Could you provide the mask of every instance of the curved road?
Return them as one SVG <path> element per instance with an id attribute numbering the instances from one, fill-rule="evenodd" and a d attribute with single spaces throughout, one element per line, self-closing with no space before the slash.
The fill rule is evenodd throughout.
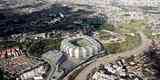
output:
<path id="1" fill-rule="evenodd" d="M 101 64 L 105 64 L 109 62 L 115 61 L 116 60 L 120 57 L 130 57 L 132 55 L 137 55 L 142 54 L 145 49 L 149 46 L 150 41 L 143 33 L 139 31 L 138 33 L 140 34 L 142 41 L 141 45 L 131 50 L 120 53 L 108 55 L 109 56 L 105 56 L 101 58 L 96 59 L 96 61 L 89 65 L 80 72 L 75 79 L 76 80 L 87 80 L 87 76 L 94 68 L 99 66 Z"/>
<path id="2" fill-rule="evenodd" d="M 42 57 L 42 59 L 49 63 L 51 67 L 49 74 L 48 74 L 46 79 L 48 80 L 52 80 L 53 76 L 54 73 L 56 68 L 54 64 L 48 59 L 44 57 Z"/>

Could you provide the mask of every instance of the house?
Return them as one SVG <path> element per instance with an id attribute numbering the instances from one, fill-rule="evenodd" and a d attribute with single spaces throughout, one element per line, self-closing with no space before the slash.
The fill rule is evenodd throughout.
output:
<path id="1" fill-rule="evenodd" d="M 3 74 L 6 79 L 13 80 L 37 80 L 37 76 L 42 78 L 44 78 L 40 80 L 45 80 L 46 72 L 47 74 L 48 64 L 46 62 L 39 59 L 29 57 L 22 52 L 23 51 L 18 48 L 11 48 L 7 49 L 0 51 L 1 52 L 0 69 L 4 74 Z"/>
<path id="2" fill-rule="evenodd" d="M 0 59 L 10 58 L 13 57 L 11 58 L 16 57 L 22 55 L 24 55 L 24 53 L 22 52 L 23 51 L 18 48 L 7 48 L 9 49 L 1 50 L 0 53 Z"/>

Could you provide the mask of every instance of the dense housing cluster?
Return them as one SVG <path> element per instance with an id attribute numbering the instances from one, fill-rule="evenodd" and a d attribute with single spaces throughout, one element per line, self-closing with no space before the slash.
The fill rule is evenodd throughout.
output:
<path id="1" fill-rule="evenodd" d="M 24 54 L 23 53 L 19 48 L 8 48 L 10 49 L 1 50 L 0 53 L 0 59 L 3 59 L 12 57 L 16 57 Z"/>
<path id="2" fill-rule="evenodd" d="M 0 37 L 0 41 L 7 40 L 11 40 L 21 44 L 21 49 L 17 48 L 10 48 L 0 51 L 0 69 L 3 73 L 5 78 L 12 80 L 61 80 L 67 75 L 68 80 L 73 80 L 73 78 L 78 77 L 74 80 L 86 80 L 85 78 L 92 69 L 98 64 L 104 64 L 95 69 L 94 69 L 89 76 L 88 80 L 140 80 L 144 79 L 144 72 L 146 75 L 147 71 L 153 75 L 159 75 L 160 47 L 160 42 L 153 42 L 146 56 L 139 56 L 147 43 L 142 31 L 139 27 L 145 28 L 147 26 L 151 31 L 153 35 L 160 35 L 159 11 L 160 12 L 159 8 L 160 0 L 93 0 L 28 0 L 1 0 L 0 3 L 0 27 Z M 124 50 L 130 50 L 129 46 L 135 47 L 135 45 L 140 43 L 142 42 L 141 46 L 123 54 L 115 54 L 107 56 L 102 55 L 104 52 L 105 54 L 112 53 L 118 53 Z M 136 54 L 140 57 L 132 59 L 132 57 L 126 60 L 122 59 L 115 61 L 118 56 L 128 57 L 135 54 Z M 23 52 L 23 50 L 29 53 L 31 53 L 33 57 L 30 57 Z M 96 38 L 96 31 L 97 33 L 102 30 L 98 35 L 99 42 Z M 148 80 L 159 80 L 156 77 L 151 79 L 145 79 Z M 112 63 L 105 64 L 110 58 Z M 39 54 L 38 55 L 38 59 L 32 54 Z M 78 79 L 79 73 L 81 77 L 81 75 L 82 72 L 82 77 Z M 8 45 L 2 47 L 12 47 Z M 100 42 L 104 43 L 103 46 Z M 140 36 L 142 40 L 140 42 Z M 84 75 L 82 69 L 84 69 Z M 106 52 L 103 50 L 108 50 Z M 33 47 L 33 49 L 29 47 Z"/>
<path id="3" fill-rule="evenodd" d="M 47 67 L 48 69 L 47 63 L 41 60 L 39 60 L 35 58 L 31 58 L 25 55 L 25 53 L 23 53 L 20 49 L 16 48 L 12 48 L 4 50 L 1 51 L 2 55 L 1 53 L 0 68 L 2 72 L 3 70 L 4 76 L 5 78 L 15 80 L 31 80 L 29 79 L 38 80 L 43 80 L 45 78 Z M 4 53 L 6 54 L 3 54 Z"/>
<path id="4" fill-rule="evenodd" d="M 113 63 L 102 65 L 97 69 L 98 70 L 94 72 L 92 78 L 91 76 L 89 80 L 143 80 L 133 72 L 130 72 L 128 71 L 126 63 L 124 59 L 120 59 L 122 60 L 118 60 L 114 63 Z"/>

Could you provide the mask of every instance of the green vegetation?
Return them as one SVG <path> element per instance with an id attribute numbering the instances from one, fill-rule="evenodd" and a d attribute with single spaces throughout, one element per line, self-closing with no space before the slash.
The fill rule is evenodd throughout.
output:
<path id="1" fill-rule="evenodd" d="M 30 47 L 33 42 L 31 41 L 22 42 L 22 43 L 14 41 L 1 41 L 0 44 L 0 50 L 7 49 L 5 48 L 10 48 L 17 47 L 21 49 L 26 50 Z"/>
<path id="2" fill-rule="evenodd" d="M 151 39 L 160 39 L 160 32 L 155 32 L 151 31 L 150 27 L 146 27 L 143 31 L 146 36 Z"/>
<path id="3" fill-rule="evenodd" d="M 112 37 L 109 33 L 101 31 L 102 32 L 98 32 L 100 33 L 98 38 L 104 40 L 109 40 L 110 38 L 111 37 Z"/>
<path id="4" fill-rule="evenodd" d="M 104 47 L 108 50 L 109 50 L 110 53 L 114 53 L 121 52 L 131 49 L 139 45 L 141 41 L 140 35 L 139 34 L 135 34 L 137 35 L 133 37 L 134 36 L 130 36 L 128 35 L 125 42 L 120 43 L 116 42 L 117 43 L 112 43 L 104 44 Z"/>
<path id="5" fill-rule="evenodd" d="M 143 31 L 146 36 L 151 39 L 153 38 L 151 29 L 148 27 L 146 27 Z"/>
<path id="6" fill-rule="evenodd" d="M 3 73 L 4 72 L 0 71 L 0 80 L 8 80 L 4 78 Z"/>
<path id="7" fill-rule="evenodd" d="M 0 50 L 3 49 L 15 47 L 19 47 L 22 48 L 22 44 L 15 41 L 1 41 L 0 44 Z"/>
<path id="8" fill-rule="evenodd" d="M 154 36 L 153 34 L 153 38 L 158 39 L 160 39 L 160 33 L 156 33 Z"/>
<path id="9" fill-rule="evenodd" d="M 96 16 L 92 18 L 87 18 L 81 19 L 80 23 L 78 23 L 80 27 L 80 28 L 88 30 L 92 29 L 93 30 L 94 29 L 99 30 L 102 24 L 103 25 L 105 23 L 106 19 L 105 17 L 100 16 Z"/>
<path id="10" fill-rule="evenodd" d="M 123 24 L 120 25 L 120 31 L 123 32 L 133 32 L 133 33 L 139 30 L 143 30 L 145 28 L 146 24 L 145 25 L 145 20 L 131 20 L 129 23 Z"/>
<path id="11" fill-rule="evenodd" d="M 98 28 L 98 31 L 104 30 L 115 31 L 116 29 L 112 24 L 108 24 L 107 22 L 105 23 Z"/>
<path id="12" fill-rule="evenodd" d="M 90 45 L 89 41 L 85 39 L 78 39 L 71 42 L 71 43 L 75 45 L 80 47 L 84 47 Z"/>
<path id="13" fill-rule="evenodd" d="M 135 33 L 140 30 L 144 30 L 146 25 L 145 22 L 147 19 L 145 20 L 132 20 L 128 23 L 122 24 L 121 23 L 119 27 L 116 27 L 111 24 L 106 23 L 102 25 L 98 31 L 100 33 L 100 37 L 99 38 L 104 40 L 108 40 L 111 36 L 110 34 L 106 34 L 105 32 L 102 32 L 102 30 L 107 30 L 115 32 L 120 34 L 123 33 L 123 34 L 128 33 L 126 34 L 131 33 L 135 34 L 135 36 L 127 35 L 126 36 L 126 41 L 125 41 L 121 43 L 117 42 L 105 43 L 104 46 L 107 50 L 109 50 L 110 53 L 115 53 L 125 51 L 133 48 L 137 46 L 141 43 L 141 39 L 139 34 Z"/>
<path id="14" fill-rule="evenodd" d="M 42 54 L 51 49 L 59 49 L 60 48 L 61 40 L 63 39 L 57 39 L 53 40 L 51 39 L 47 39 L 45 40 L 41 40 L 37 42 L 36 42 L 33 44 L 31 46 L 28 51 L 32 57 L 33 56 L 40 57 Z"/>
<path id="15" fill-rule="evenodd" d="M 130 16 L 130 14 L 125 14 L 122 16 Z"/>

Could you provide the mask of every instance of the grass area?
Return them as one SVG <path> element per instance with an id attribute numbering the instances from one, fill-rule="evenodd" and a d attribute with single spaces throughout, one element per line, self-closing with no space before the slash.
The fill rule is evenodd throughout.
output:
<path id="1" fill-rule="evenodd" d="M 137 32 L 139 30 L 143 30 L 145 28 L 146 24 L 145 25 L 145 20 L 141 20 L 135 21 L 136 20 L 132 20 L 128 23 L 124 24 L 122 24 L 118 27 L 114 27 L 113 25 L 105 23 L 105 24 L 101 26 L 100 30 L 97 31 L 99 32 L 101 36 L 100 39 L 102 39 L 109 40 L 107 39 L 111 36 L 110 35 L 106 35 L 106 33 L 100 31 L 103 30 L 107 30 L 115 32 L 120 34 L 123 33 L 134 33 L 135 35 L 136 36 L 126 35 L 126 41 L 125 41 L 121 43 L 116 42 L 110 43 L 109 43 L 104 44 L 104 46 L 106 49 L 107 50 L 111 53 L 113 53 L 122 52 L 127 50 L 132 49 L 137 46 L 141 43 L 141 38 L 139 34 L 135 32 Z"/>
<path id="2" fill-rule="evenodd" d="M 150 29 L 150 27 L 146 27 L 143 31 L 146 36 L 150 39 L 160 39 L 160 32 L 155 32 Z"/>
<path id="3" fill-rule="evenodd" d="M 108 24 L 107 22 L 105 23 L 98 28 L 97 31 L 105 30 L 114 31 L 117 29 L 111 24 Z"/>
<path id="4" fill-rule="evenodd" d="M 127 50 L 132 49 L 137 46 L 141 43 L 141 39 L 139 34 L 135 34 L 137 35 L 133 37 L 134 36 L 129 36 L 128 34 L 127 39 L 125 42 L 120 43 L 116 42 L 118 43 L 112 43 L 104 44 L 104 47 L 111 53 L 115 53 L 122 52 Z"/>
<path id="5" fill-rule="evenodd" d="M 146 33 L 147 37 L 150 39 L 160 39 L 160 33 L 155 33 L 149 32 L 151 33 Z"/>
<path id="6" fill-rule="evenodd" d="M 22 47 L 22 43 L 19 43 L 15 41 L 1 41 L 0 44 L 0 50 L 3 49 L 15 47 Z"/>
<path id="7" fill-rule="evenodd" d="M 147 27 L 143 30 L 143 31 L 146 36 L 151 39 L 153 38 L 151 29 Z"/>
<path id="8" fill-rule="evenodd" d="M 61 40 L 63 39 L 58 39 L 54 40 L 50 39 L 45 39 L 47 40 L 43 40 L 36 42 L 33 44 L 32 45 L 29 49 L 28 51 L 32 57 L 33 56 L 40 57 L 42 54 L 51 49 L 60 49 Z"/>
<path id="9" fill-rule="evenodd" d="M 131 20 L 130 22 L 125 24 L 121 24 L 120 29 L 121 32 L 133 32 L 133 33 L 139 30 L 143 30 L 145 28 L 146 24 L 145 25 L 145 20 Z"/>
<path id="10" fill-rule="evenodd" d="M 159 33 L 155 33 L 155 35 L 151 35 L 154 37 L 152 38 L 159 39 L 160 39 L 160 31 Z"/>
<path id="11" fill-rule="evenodd" d="M 72 44 L 77 46 L 80 47 L 84 47 L 90 45 L 89 41 L 85 39 L 79 39 L 75 40 L 71 42 Z"/>
<path id="12" fill-rule="evenodd" d="M 110 38 L 111 36 L 112 38 L 112 35 L 104 31 L 98 31 L 99 35 L 98 36 L 99 39 L 105 40 L 109 40 Z"/>

